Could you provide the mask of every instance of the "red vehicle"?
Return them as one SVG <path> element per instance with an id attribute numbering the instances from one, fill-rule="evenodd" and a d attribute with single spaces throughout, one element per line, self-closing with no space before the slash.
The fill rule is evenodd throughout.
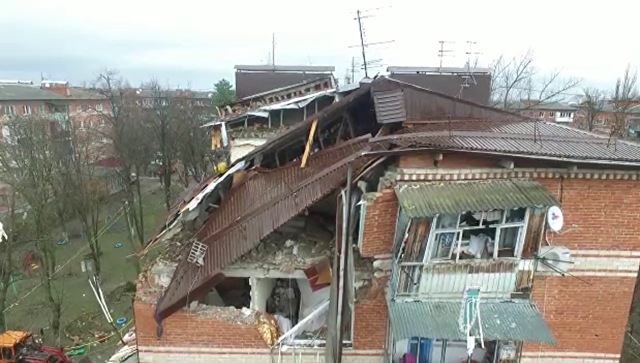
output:
<path id="1" fill-rule="evenodd" d="M 73 363 L 70 359 L 64 352 L 63 348 L 46 346 L 36 341 L 31 333 L 20 331 L 7 331 L 0 335 L 0 363 Z"/>

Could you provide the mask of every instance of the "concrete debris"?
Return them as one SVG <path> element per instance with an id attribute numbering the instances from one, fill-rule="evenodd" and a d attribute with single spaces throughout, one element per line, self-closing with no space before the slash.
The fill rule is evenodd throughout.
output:
<path id="1" fill-rule="evenodd" d="M 283 272 L 291 272 L 298 269 L 304 269 L 327 257 L 331 258 L 333 254 L 333 234 L 320 218 L 312 215 L 308 217 L 298 217 L 291 220 L 268 236 L 255 248 L 240 258 L 231 268 L 257 268 L 269 270 L 279 270 Z"/>
<path id="2" fill-rule="evenodd" d="M 153 265 L 150 272 L 154 279 L 155 286 L 160 286 L 163 288 L 167 288 L 171 281 L 173 275 L 177 266 L 177 263 L 162 261 L 164 260 L 158 260 L 156 264 Z"/>
<path id="3" fill-rule="evenodd" d="M 233 323 L 241 325 L 249 325 L 257 323 L 258 312 L 247 308 L 237 309 L 233 307 L 224 307 L 212 306 L 201 304 L 196 301 L 196 302 L 190 304 L 189 311 L 197 314 L 199 318 L 214 319 L 218 321 Z"/>
<path id="4" fill-rule="evenodd" d="M 390 271 L 392 266 L 392 260 L 390 259 L 387 259 L 383 260 L 375 260 L 373 263 L 373 268 L 376 270 L 386 271 Z"/>

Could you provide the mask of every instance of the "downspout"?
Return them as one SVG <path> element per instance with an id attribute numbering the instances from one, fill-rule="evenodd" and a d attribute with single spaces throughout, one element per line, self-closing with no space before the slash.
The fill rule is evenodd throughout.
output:
<path id="1" fill-rule="evenodd" d="M 345 301 L 346 280 L 345 278 L 346 256 L 350 251 L 347 245 L 350 240 L 348 237 L 349 231 L 349 220 L 351 204 L 350 202 L 351 198 L 352 168 L 351 161 L 347 165 L 347 176 L 346 187 L 343 191 L 342 196 L 343 204 L 342 233 L 341 237 L 342 243 L 341 247 L 339 281 L 338 309 L 337 320 L 337 332 L 336 363 L 341 363 L 342 359 L 343 326 L 342 326 Z"/>

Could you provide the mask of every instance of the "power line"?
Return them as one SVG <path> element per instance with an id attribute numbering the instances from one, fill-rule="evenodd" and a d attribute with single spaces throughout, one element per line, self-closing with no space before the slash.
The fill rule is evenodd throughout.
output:
<path id="1" fill-rule="evenodd" d="M 123 206 L 118 211 L 116 215 L 120 215 L 111 221 L 110 221 L 108 225 L 104 226 L 94 238 L 81 248 L 70 258 L 61 266 L 54 271 L 47 279 L 50 280 L 59 272 L 65 268 L 69 263 L 77 257 L 96 240 L 103 234 L 122 217 Z M 16 306 L 23 300 L 30 295 L 44 284 L 44 281 L 42 281 L 38 284 L 31 290 L 8 307 L 1 312 L 4 313 L 9 310 Z"/>

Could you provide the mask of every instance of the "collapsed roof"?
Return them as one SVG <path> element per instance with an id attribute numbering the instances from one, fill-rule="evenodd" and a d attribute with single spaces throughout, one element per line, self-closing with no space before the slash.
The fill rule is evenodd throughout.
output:
<path id="1" fill-rule="evenodd" d="M 273 231 L 345 183 L 348 169 L 356 175 L 374 161 L 378 151 L 424 149 L 496 153 L 543 158 L 553 156 L 562 160 L 580 160 L 605 164 L 613 162 L 640 166 L 640 146 L 619 140 L 604 140 L 596 135 L 562 126 L 533 120 L 523 116 L 438 93 L 418 86 L 383 77 L 358 89 L 255 149 L 233 164 L 227 173 L 207 181 L 191 192 L 170 216 L 170 225 L 195 210 L 206 200 L 215 205 L 197 234 L 197 240 L 207 246 L 202 268 L 188 261 L 184 255 L 156 308 L 158 317 L 164 318 L 188 304 L 188 299 L 210 289 L 222 278 L 221 270 L 252 249 Z M 400 129 L 403 124 L 415 124 L 412 128 Z M 381 136 L 389 131 L 394 131 L 391 135 Z"/>

